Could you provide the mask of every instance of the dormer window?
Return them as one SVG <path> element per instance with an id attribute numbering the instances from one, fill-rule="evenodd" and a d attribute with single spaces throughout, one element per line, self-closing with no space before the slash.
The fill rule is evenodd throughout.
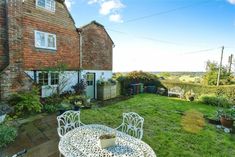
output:
<path id="1" fill-rule="evenodd" d="M 37 7 L 45 9 L 52 12 L 55 12 L 55 0 L 36 0 L 36 5 Z"/>

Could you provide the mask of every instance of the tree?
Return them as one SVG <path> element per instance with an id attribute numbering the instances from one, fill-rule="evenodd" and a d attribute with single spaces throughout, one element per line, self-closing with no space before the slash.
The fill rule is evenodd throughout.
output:
<path id="1" fill-rule="evenodd" d="M 206 69 L 206 73 L 203 77 L 203 80 L 204 84 L 209 85 L 216 85 L 217 81 L 218 74 L 219 68 L 219 66 L 217 62 L 212 62 L 208 60 L 207 62 Z M 232 77 L 230 73 L 228 72 L 226 67 L 224 66 L 222 66 L 221 69 L 220 81 L 219 83 L 220 85 L 224 85 L 231 84 L 231 81 Z"/>

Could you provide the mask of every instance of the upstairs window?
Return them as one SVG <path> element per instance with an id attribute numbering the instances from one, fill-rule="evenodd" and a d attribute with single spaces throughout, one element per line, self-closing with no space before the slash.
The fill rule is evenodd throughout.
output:
<path id="1" fill-rule="evenodd" d="M 56 35 L 54 34 L 47 33 L 45 32 L 35 31 L 35 47 L 40 48 L 49 49 L 56 50 Z"/>
<path id="2" fill-rule="evenodd" d="M 49 11 L 54 12 L 55 12 L 55 0 L 36 0 L 36 6 L 42 8 L 43 8 Z"/>

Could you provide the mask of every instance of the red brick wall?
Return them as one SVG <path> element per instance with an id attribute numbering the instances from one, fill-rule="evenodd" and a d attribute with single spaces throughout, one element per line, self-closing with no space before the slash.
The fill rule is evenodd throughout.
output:
<path id="1" fill-rule="evenodd" d="M 56 9 L 55 13 L 52 13 L 43 9 L 36 8 L 35 0 L 27 0 L 23 5 L 23 28 L 24 26 L 23 33 L 23 48 L 24 70 L 39 70 L 45 67 L 51 67 L 57 65 L 58 63 L 62 63 L 67 65 L 69 69 L 79 69 L 79 36 L 76 30 L 76 28 L 66 8 L 62 3 L 56 2 Z M 34 31 L 36 30 L 56 34 L 57 42 L 57 50 L 48 50 L 35 48 L 34 37 Z"/>
<path id="2" fill-rule="evenodd" d="M 7 33 L 6 22 L 5 16 L 6 18 L 5 7 L 5 0 L 1 0 L 0 3 L 0 71 L 4 69 L 7 66 L 8 62 L 8 56 L 6 44 L 7 40 L 6 41 L 7 37 L 6 38 Z"/>
<path id="3" fill-rule="evenodd" d="M 81 29 L 82 37 L 82 67 L 83 69 L 92 70 L 112 70 L 112 55 L 113 43 L 103 26 L 98 25 L 93 22 L 92 23 L 86 26 Z"/>
<path id="4" fill-rule="evenodd" d="M 7 24 L 7 33 L 8 35 L 3 38 L 7 39 L 7 43 L 4 43 L 6 47 L 7 44 L 7 49 L 6 53 L 8 54 L 9 59 L 9 63 L 5 69 L 0 73 L 0 99 L 4 99 L 6 98 L 13 93 L 16 92 L 24 90 L 28 90 L 31 88 L 32 82 L 29 78 L 29 77 L 25 75 L 23 67 L 23 62 L 22 43 L 23 33 L 22 20 L 22 2 L 19 0 L 8 0 L 8 4 L 6 8 L 7 12 Z"/>
<path id="5" fill-rule="evenodd" d="M 70 69 L 79 69 L 79 37 L 72 19 L 69 14 L 66 8 L 62 3 L 56 2 L 56 12 L 52 13 L 41 9 L 36 8 L 35 1 L 37 0 L 25 0 L 23 4 L 21 0 L 8 0 L 7 15 L 8 26 L 7 30 L 9 39 L 6 44 L 8 49 L 7 48 L 6 54 L 3 50 L 2 42 L 7 36 L 1 33 L 3 29 L 0 29 L 0 67 L 3 65 L 5 61 L 2 57 L 9 57 L 9 65 L 7 62 L 7 66 L 0 74 L 0 99 L 4 99 L 13 93 L 24 90 L 30 90 L 32 86 L 32 80 L 23 72 L 26 70 L 40 70 L 45 67 L 51 67 L 59 63 L 66 63 Z M 37 30 L 52 33 L 57 35 L 57 51 L 38 49 L 34 48 L 34 30 Z M 1 2 L 5 0 L 0 0 L 0 28 L 4 25 L 3 20 L 3 12 L 4 8 Z"/>

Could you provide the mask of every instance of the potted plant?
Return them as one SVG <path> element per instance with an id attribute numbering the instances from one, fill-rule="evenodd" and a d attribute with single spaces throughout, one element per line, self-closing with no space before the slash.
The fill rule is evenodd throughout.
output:
<path id="1" fill-rule="evenodd" d="M 114 134 L 104 134 L 99 137 L 100 146 L 102 149 L 105 148 L 110 147 L 115 145 L 116 137 L 116 135 Z"/>
<path id="2" fill-rule="evenodd" d="M 82 106 L 82 101 L 80 100 L 76 101 L 74 103 L 74 109 L 75 111 L 79 111 L 81 106 Z"/>
<path id="3" fill-rule="evenodd" d="M 82 100 L 81 96 L 77 95 L 75 96 L 73 96 L 69 97 L 69 101 L 73 106 L 75 111 L 81 110 L 79 109 L 81 108 L 83 104 L 83 100 Z"/>
<path id="4" fill-rule="evenodd" d="M 231 108 L 227 109 L 228 108 L 224 109 L 221 109 L 217 111 L 218 113 L 218 115 L 220 119 L 221 124 L 225 127 L 228 128 L 232 128 L 233 126 L 233 125 L 235 118 L 235 108 Z"/>
<path id="5" fill-rule="evenodd" d="M 190 101 L 194 101 L 195 97 L 195 92 L 194 94 L 193 90 L 191 90 L 185 93 L 185 95 L 186 99 Z"/>

